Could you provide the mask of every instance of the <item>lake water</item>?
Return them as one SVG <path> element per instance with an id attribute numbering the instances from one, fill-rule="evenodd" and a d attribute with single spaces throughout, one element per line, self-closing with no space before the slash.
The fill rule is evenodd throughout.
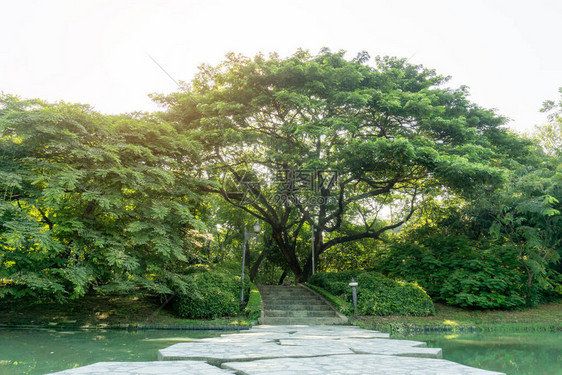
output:
<path id="1" fill-rule="evenodd" d="M 64 331 L 46 330 L 0 329 L 0 375 L 33 374 L 42 374 L 59 371 L 102 361 L 156 361 L 158 350 L 174 344 L 196 338 L 219 336 L 224 331 L 142 330 L 136 331 L 114 330 L 78 330 Z"/>
<path id="2" fill-rule="evenodd" d="M 502 372 L 511 375 L 562 375 L 562 332 L 511 332 L 505 333 L 453 334 L 445 335 L 439 334 L 419 335 L 404 337 L 408 339 L 428 342 L 428 347 L 439 347 L 443 349 L 443 357 L 452 361 L 474 367 Z"/>
<path id="3" fill-rule="evenodd" d="M 150 361 L 157 360 L 157 351 L 170 345 L 196 338 L 219 336 L 222 331 L 182 331 L 148 330 L 130 331 L 114 330 L 58 331 L 52 330 L 24 330 L 0 329 L 0 375 L 29 374 L 44 374 L 103 361 Z M 445 359 L 480 368 L 504 372 L 510 375 L 555 375 L 562 374 L 562 333 L 496 333 L 449 335 L 423 335 L 409 336 L 405 338 L 427 342 L 429 347 L 442 347 Z"/>

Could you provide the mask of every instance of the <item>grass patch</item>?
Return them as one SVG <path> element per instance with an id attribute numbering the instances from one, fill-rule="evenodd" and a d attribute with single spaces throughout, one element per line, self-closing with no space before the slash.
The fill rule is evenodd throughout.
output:
<path id="1" fill-rule="evenodd" d="M 306 286 L 322 296 L 323 297 L 338 310 L 341 314 L 349 316 L 353 314 L 353 307 L 351 303 L 346 302 L 330 293 L 324 289 L 317 286 L 309 283 L 305 283 Z"/>
<path id="2" fill-rule="evenodd" d="M 488 331 L 521 331 L 544 330 L 562 330 L 562 300 L 540 305 L 536 307 L 517 310 L 469 310 L 438 303 L 435 303 L 435 314 L 427 317 L 407 316 L 355 316 L 354 321 L 360 326 L 390 332 L 402 329 L 406 330 L 413 328 L 439 328 L 449 329 L 454 332 L 459 331 L 466 327 L 475 327 L 479 330 Z"/>
<path id="3" fill-rule="evenodd" d="M 261 305 L 262 301 L 261 299 L 261 295 L 257 287 L 252 283 L 250 283 L 250 290 L 249 299 L 244 311 L 248 317 L 248 319 L 252 321 L 256 321 L 260 318 L 261 314 Z"/>

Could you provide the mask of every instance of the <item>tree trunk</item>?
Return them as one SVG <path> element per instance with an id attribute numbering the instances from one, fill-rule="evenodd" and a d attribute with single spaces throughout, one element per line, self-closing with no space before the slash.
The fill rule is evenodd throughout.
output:
<path id="1" fill-rule="evenodd" d="M 282 285 L 288 273 L 288 269 L 286 267 L 283 271 L 283 272 L 278 282 L 278 285 Z"/>
<path id="2" fill-rule="evenodd" d="M 254 263 L 251 267 L 250 272 L 250 280 L 253 282 L 258 273 L 259 267 L 263 261 L 267 256 L 270 252 L 271 248 L 267 248 L 262 251 Z"/>
<path id="3" fill-rule="evenodd" d="M 534 276 L 531 270 L 527 270 L 527 287 L 530 289 L 532 287 L 533 283 L 533 276 Z"/>
<path id="4" fill-rule="evenodd" d="M 295 282 L 299 283 L 306 279 L 304 275 L 295 253 L 295 247 L 290 245 L 285 242 L 282 235 L 282 231 L 273 228 L 273 237 L 286 261 L 288 266 L 295 276 Z"/>

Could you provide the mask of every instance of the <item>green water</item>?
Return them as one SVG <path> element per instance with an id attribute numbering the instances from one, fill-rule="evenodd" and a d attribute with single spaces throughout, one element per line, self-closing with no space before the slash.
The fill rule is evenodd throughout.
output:
<path id="1" fill-rule="evenodd" d="M 225 332 L 215 331 L 186 331 L 152 330 L 127 331 L 119 330 L 82 330 L 78 331 L 30 330 L 24 330 L 0 329 L 0 375 L 33 374 L 42 374 L 59 371 L 102 361 L 156 361 L 158 350 L 179 342 L 184 342 L 192 338 L 198 338 L 218 336 Z"/>
<path id="2" fill-rule="evenodd" d="M 168 346 L 195 338 L 218 336 L 224 332 L 216 331 L 178 331 L 144 330 L 133 332 L 114 330 L 59 331 L 49 330 L 22 330 L 0 329 L 0 375 L 31 374 L 44 374 L 103 361 L 150 361 L 157 360 L 157 351 Z M 497 333 L 450 335 L 418 335 L 405 338 L 427 342 L 429 347 L 439 347 L 443 349 L 444 358 L 470 366 L 503 372 L 509 375 L 555 375 L 562 374 L 562 334 L 545 332 L 529 333 Z"/>
<path id="3" fill-rule="evenodd" d="M 432 334 L 409 336 L 404 338 L 427 342 L 429 347 L 439 347 L 443 349 L 443 358 L 466 365 L 505 373 L 509 375 L 562 375 L 562 334 L 547 332 L 510 332 L 508 333 L 491 333 L 438 335 Z"/>

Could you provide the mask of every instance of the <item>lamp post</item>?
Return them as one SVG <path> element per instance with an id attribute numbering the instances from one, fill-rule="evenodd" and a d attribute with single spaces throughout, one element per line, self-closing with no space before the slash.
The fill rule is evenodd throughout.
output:
<path id="1" fill-rule="evenodd" d="M 261 231 L 261 227 L 259 223 L 260 222 L 256 222 L 253 227 L 253 232 L 248 231 L 245 227 L 244 230 L 243 253 L 242 265 L 241 280 L 242 287 L 241 285 L 241 295 L 240 304 L 244 304 L 244 286 L 245 266 L 246 250 L 248 242 L 250 238 L 255 236 Z"/>
<path id="2" fill-rule="evenodd" d="M 352 289 L 352 294 L 354 309 L 355 314 L 359 313 L 358 312 L 357 305 L 357 293 L 356 288 L 358 285 L 358 283 L 354 280 L 353 276 L 352 279 L 349 285 Z"/>
<path id="3" fill-rule="evenodd" d="M 314 276 L 315 272 L 315 228 L 313 225 L 311 228 L 311 233 L 312 253 L 312 273 Z"/>

